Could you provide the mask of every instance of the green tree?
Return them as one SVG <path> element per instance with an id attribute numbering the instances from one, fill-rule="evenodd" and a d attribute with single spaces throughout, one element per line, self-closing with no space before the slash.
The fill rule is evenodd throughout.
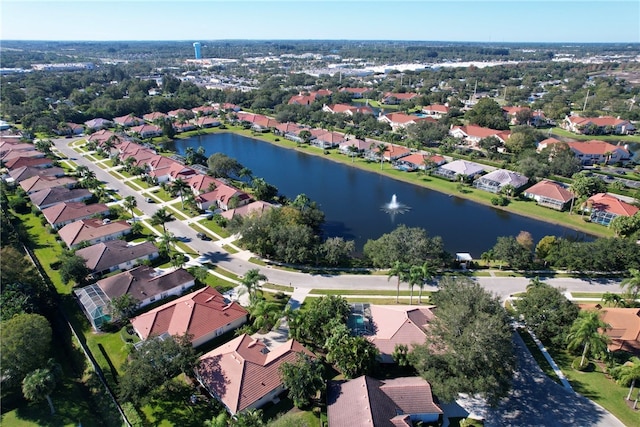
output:
<path id="1" fill-rule="evenodd" d="M 329 237 L 320 245 L 320 250 L 323 260 L 326 265 L 334 266 L 347 263 L 350 255 L 355 249 L 355 241 L 346 241 L 341 237 Z"/>
<path id="2" fill-rule="evenodd" d="M 238 161 L 222 153 L 214 153 L 208 158 L 207 163 L 210 172 L 214 177 L 221 178 L 229 178 L 238 176 L 243 167 Z"/>
<path id="3" fill-rule="evenodd" d="M 606 352 L 609 339 L 602 331 L 606 331 L 610 326 L 600 319 L 600 314 L 596 311 L 581 311 L 578 317 L 574 322 L 566 338 L 567 342 L 567 349 L 572 352 L 578 348 L 582 347 L 582 353 L 580 366 L 585 366 L 585 360 L 588 356 L 597 357 Z"/>
<path id="4" fill-rule="evenodd" d="M 571 326 L 577 317 L 580 309 L 566 298 L 561 290 L 539 280 L 532 279 L 527 287 L 526 293 L 519 298 L 515 303 L 517 311 L 524 319 L 526 324 L 544 344 L 558 348 L 565 343 L 566 336 Z"/>
<path id="5" fill-rule="evenodd" d="M 245 286 L 252 302 L 256 300 L 257 296 L 257 292 L 260 281 L 265 281 L 268 279 L 264 274 L 260 273 L 259 269 L 255 268 L 247 271 L 240 281 L 241 284 Z"/>
<path id="6" fill-rule="evenodd" d="M 175 244 L 178 240 L 176 236 L 172 233 L 168 232 L 166 232 L 161 235 L 159 239 L 161 246 L 166 253 L 166 254 L 170 256 L 171 252 L 171 250 Z"/>
<path id="7" fill-rule="evenodd" d="M 130 211 L 132 220 L 134 218 L 135 218 L 134 210 L 137 206 L 137 201 L 135 197 L 131 195 L 124 197 L 123 203 L 123 207 L 126 209 Z"/>
<path id="8" fill-rule="evenodd" d="M 638 294 L 640 293 L 640 269 L 631 268 L 629 271 L 630 277 L 625 278 L 621 281 L 620 285 L 626 292 L 630 297 L 631 300 L 634 301 L 638 298 Z"/>
<path id="9" fill-rule="evenodd" d="M 261 301 L 254 300 L 249 308 L 254 328 L 259 331 L 264 332 L 270 331 L 278 321 L 282 313 L 279 305 L 275 303 L 264 300 L 259 300 Z"/>
<path id="10" fill-rule="evenodd" d="M 398 261 L 412 265 L 416 265 L 421 264 L 427 260 L 431 261 L 434 266 L 441 266 L 450 257 L 444 250 L 444 246 L 441 237 L 437 236 L 433 237 L 429 237 L 424 229 L 416 227 L 408 227 L 402 224 L 390 233 L 386 233 L 376 240 L 368 240 L 365 244 L 363 250 L 365 257 L 369 259 L 374 267 L 381 268 L 389 268 Z"/>
<path id="11" fill-rule="evenodd" d="M 173 191 L 180 196 L 182 209 L 183 208 L 184 210 L 184 203 L 185 191 L 191 190 L 189 184 L 185 181 L 179 178 L 175 180 L 174 180 L 171 185 L 172 191 Z"/>
<path id="12" fill-rule="evenodd" d="M 319 360 L 308 355 L 301 353 L 297 355 L 296 361 L 292 363 L 286 362 L 280 366 L 279 371 L 283 384 L 288 390 L 288 394 L 296 407 L 304 409 L 310 406 L 317 393 L 323 390 L 325 385 L 324 378 L 324 367 Z"/>
<path id="13" fill-rule="evenodd" d="M 274 199 L 278 194 L 278 188 L 268 183 L 262 178 L 254 178 L 252 181 L 252 187 L 254 195 L 258 200 L 266 201 L 270 201 Z"/>
<path id="14" fill-rule="evenodd" d="M 349 304 L 343 297 L 335 295 L 330 295 L 311 300 L 307 309 L 296 313 L 289 322 L 290 330 L 290 335 L 296 339 L 317 348 L 322 346 L 330 335 L 331 332 L 327 326 L 332 320 L 336 319 L 342 323 L 346 324 L 348 316 L 351 310 Z"/>
<path id="15" fill-rule="evenodd" d="M 54 390 L 56 386 L 56 379 L 54 374 L 50 369 L 44 368 L 40 368 L 28 374 L 22 381 L 22 392 L 26 399 L 33 401 L 39 401 L 43 399 L 46 399 L 50 407 L 51 415 L 55 414 L 55 409 L 50 395 Z"/>
<path id="16" fill-rule="evenodd" d="M 501 397 L 505 397 L 510 389 L 515 363 L 511 329 L 508 316 L 497 297 L 491 295 L 477 283 L 465 278 L 452 279 L 444 278 L 440 283 L 440 291 L 433 295 L 433 302 L 438 308 L 437 316 L 430 324 L 427 333 L 426 344 L 414 346 L 410 354 L 411 363 L 423 378 L 428 379 L 436 395 L 444 401 L 454 400 L 459 393 L 481 394 L 485 396 L 490 404 L 495 405 Z"/>
<path id="17" fill-rule="evenodd" d="M 395 275 L 397 279 L 397 288 L 396 303 L 399 303 L 399 299 L 400 285 L 401 281 L 407 280 L 409 273 L 409 265 L 400 261 L 396 261 L 391 268 L 387 271 L 388 281 Z"/>
<path id="18" fill-rule="evenodd" d="M 593 176 L 588 176 L 583 172 L 581 172 L 572 176 L 573 181 L 571 185 L 571 191 L 578 197 L 589 197 L 594 195 L 594 194 L 606 192 L 606 185 L 603 180 L 597 177 Z"/>
<path id="19" fill-rule="evenodd" d="M 2 384 L 9 389 L 17 388 L 28 373 L 45 366 L 50 351 L 52 339 L 52 330 L 46 318 L 37 314 L 19 314 L 0 324 L 0 363 L 2 375 Z"/>
<path id="20" fill-rule="evenodd" d="M 424 287 L 426 283 L 431 281 L 435 278 L 437 271 L 435 267 L 431 261 L 426 261 L 421 265 L 419 267 L 421 279 L 418 284 L 419 290 L 419 304 L 422 304 L 422 294 Z"/>
<path id="21" fill-rule="evenodd" d="M 376 347 L 368 340 L 364 337 L 360 336 L 352 336 L 346 325 L 335 320 L 327 326 L 331 333 L 327 339 L 324 346 L 327 352 L 327 361 L 331 363 L 348 379 L 371 373 L 376 365 L 379 353 Z"/>
<path id="22" fill-rule="evenodd" d="M 230 419 L 229 426 L 232 427 L 264 427 L 265 424 L 262 418 L 262 410 L 258 409 L 250 409 L 242 411 L 236 414 Z"/>
<path id="23" fill-rule="evenodd" d="M 405 367 L 410 365 L 409 358 L 409 350 L 407 345 L 401 344 L 396 344 L 393 351 L 392 356 L 394 361 L 401 367 Z"/>
<path id="24" fill-rule="evenodd" d="M 625 302 L 624 298 L 620 295 L 615 293 L 607 292 L 605 292 L 602 296 L 601 301 L 606 305 L 616 307 L 622 306 L 623 307 L 625 306 Z"/>
<path id="25" fill-rule="evenodd" d="M 161 225 L 163 229 L 163 234 L 167 234 L 166 227 L 165 223 L 175 220 L 175 217 L 164 208 L 159 208 L 151 217 L 151 225 Z"/>
<path id="26" fill-rule="evenodd" d="M 501 106 L 494 100 L 490 98 L 482 98 L 465 114 L 465 118 L 470 122 L 468 123 L 499 130 L 504 130 L 509 129 L 509 125 L 504 116 Z"/>
<path id="27" fill-rule="evenodd" d="M 86 260 L 73 252 L 65 251 L 59 257 L 60 266 L 59 271 L 62 282 L 66 284 L 73 280 L 77 284 L 83 283 L 91 271 L 86 265 Z"/>
<path id="28" fill-rule="evenodd" d="M 387 147 L 388 146 L 384 143 L 380 143 L 376 145 L 375 146 L 375 150 L 376 148 L 379 158 L 380 156 L 380 161 L 381 169 L 382 171 L 384 160 L 384 152 L 386 151 Z"/>
<path id="29" fill-rule="evenodd" d="M 181 373 L 188 374 L 192 373 L 198 362 L 198 357 L 191 343 L 191 336 L 186 335 L 180 336 L 175 336 L 169 339 L 161 340 L 154 337 L 148 338 L 140 349 L 133 351 L 122 367 L 122 374 L 119 383 L 119 396 L 124 401 L 130 401 L 136 404 L 142 403 L 150 394 L 154 390 L 168 382 L 174 377 Z"/>
<path id="30" fill-rule="evenodd" d="M 626 400 L 631 400 L 631 396 L 637 380 L 640 380 L 640 358 L 636 356 L 632 356 L 629 360 L 622 365 L 617 367 L 612 370 L 611 375 L 616 379 L 619 384 L 626 386 L 630 386 Z M 633 407 L 635 411 L 638 400 L 637 397 Z"/>
<path id="31" fill-rule="evenodd" d="M 507 236 L 505 237 L 498 237 L 496 244 L 492 249 L 495 258 L 504 261 L 513 268 L 518 269 L 526 269 L 530 267 L 533 259 L 532 251 L 519 243 L 515 237 L 511 236 Z"/>
<path id="32" fill-rule="evenodd" d="M 132 316 L 138 308 L 141 302 L 139 301 L 129 293 L 126 293 L 118 297 L 115 297 L 109 301 L 109 307 L 111 316 L 113 321 L 117 322 L 121 321 L 126 320 Z"/>

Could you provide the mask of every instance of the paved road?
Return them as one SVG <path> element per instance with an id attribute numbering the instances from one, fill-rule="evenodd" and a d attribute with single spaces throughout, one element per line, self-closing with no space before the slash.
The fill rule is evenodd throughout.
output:
<path id="1" fill-rule="evenodd" d="M 267 267 L 261 267 L 248 261 L 250 254 L 246 252 L 231 254 L 224 250 L 220 242 L 199 240 L 196 235 L 197 231 L 182 221 L 177 220 L 166 224 L 168 230 L 203 256 L 222 268 L 242 276 L 247 270 L 257 268 L 266 275 L 270 283 L 310 289 L 347 289 L 396 290 L 396 281 L 384 275 L 351 274 L 347 275 L 333 274 L 310 274 L 288 271 Z M 108 183 L 109 187 L 116 189 L 123 198 L 129 195 L 135 196 L 140 210 L 150 217 L 159 207 L 154 203 L 147 203 L 144 196 L 124 183 L 120 181 L 68 146 L 72 142 L 82 138 L 62 139 L 53 139 L 57 149 L 78 164 L 87 166 L 95 172 L 97 178 Z M 550 278 L 544 280 L 553 286 L 563 288 L 571 292 L 620 292 L 619 280 L 599 279 Z M 530 279 L 519 277 L 479 277 L 475 279 L 489 291 L 503 298 L 515 293 L 524 291 Z M 425 287 L 425 291 L 435 290 L 435 287 Z"/>
<path id="2" fill-rule="evenodd" d="M 516 426 L 520 427 L 537 426 L 566 426 L 625 427 L 620 421 L 603 408 L 586 398 L 559 385 L 544 374 L 518 334 L 514 334 L 514 340 L 518 364 L 511 391 L 508 397 L 503 400 L 497 408 L 486 413 L 485 426 L 489 427 L 498 426 Z"/>

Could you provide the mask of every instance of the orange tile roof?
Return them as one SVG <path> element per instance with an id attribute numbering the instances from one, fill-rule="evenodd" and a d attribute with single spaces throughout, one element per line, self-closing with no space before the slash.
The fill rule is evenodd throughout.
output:
<path id="1" fill-rule="evenodd" d="M 371 317 L 375 334 L 367 337 L 379 350 L 382 356 L 384 361 L 390 362 L 389 358 L 398 344 L 403 344 L 411 347 L 412 344 L 424 344 L 426 337 L 426 328 L 429 322 L 435 318 L 435 316 L 432 310 L 436 306 L 398 306 L 370 305 Z"/>
<path id="2" fill-rule="evenodd" d="M 526 190 L 526 194 L 527 193 L 549 198 L 549 199 L 558 200 L 566 203 L 575 197 L 571 192 L 566 189 L 560 184 L 556 182 L 547 180 L 542 180 Z"/>
<path id="3" fill-rule="evenodd" d="M 211 393 L 219 398 L 232 414 L 234 414 L 247 408 L 282 385 L 279 370 L 280 365 L 285 362 L 294 363 L 298 353 L 304 353 L 314 358 L 312 353 L 294 339 L 269 350 L 263 342 L 255 339 L 246 334 L 244 334 L 200 357 L 200 366 L 195 371 L 201 382 Z"/>
<path id="4" fill-rule="evenodd" d="M 113 235 L 130 231 L 131 226 L 123 220 L 121 221 L 113 221 L 105 225 L 101 219 L 84 219 L 66 225 L 60 229 L 58 233 L 62 240 L 70 247 L 77 245 L 82 242 L 87 241 L 92 242 L 98 239 L 107 237 Z"/>
<path id="5" fill-rule="evenodd" d="M 599 193 L 590 197 L 587 202 L 591 204 L 591 210 L 598 210 L 607 212 L 622 216 L 632 216 L 640 210 L 640 209 L 613 196 L 606 193 Z"/>
<path id="6" fill-rule="evenodd" d="M 580 308 L 586 310 L 599 309 L 602 320 L 611 327 L 604 332 L 612 340 L 608 346 L 611 351 L 623 350 L 640 356 L 640 308 L 603 307 L 593 304 L 580 304 Z"/>
<path id="7" fill-rule="evenodd" d="M 182 335 L 186 333 L 193 335 L 192 341 L 195 341 L 225 326 L 242 318 L 246 319 L 248 312 L 236 302 L 229 302 L 216 290 L 210 287 L 206 287 L 200 290 L 193 292 L 136 317 L 131 320 L 133 326 L 143 339 L 167 333 L 171 335 Z"/>

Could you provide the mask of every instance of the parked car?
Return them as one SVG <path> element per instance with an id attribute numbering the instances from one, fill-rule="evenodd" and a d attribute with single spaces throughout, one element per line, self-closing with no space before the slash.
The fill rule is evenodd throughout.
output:
<path id="1" fill-rule="evenodd" d="M 196 235 L 199 239 L 204 240 L 210 240 L 210 238 L 204 233 L 200 232 Z"/>
<path id="2" fill-rule="evenodd" d="M 154 200 L 151 198 L 148 197 L 144 200 L 148 203 L 154 203 Z"/>

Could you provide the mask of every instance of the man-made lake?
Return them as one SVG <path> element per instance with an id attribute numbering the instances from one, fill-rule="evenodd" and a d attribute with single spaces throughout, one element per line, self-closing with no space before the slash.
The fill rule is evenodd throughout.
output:
<path id="1" fill-rule="evenodd" d="M 524 230 L 531 233 L 536 244 L 545 235 L 584 238 L 589 238 L 585 234 L 563 227 L 531 219 L 420 187 L 304 153 L 279 147 L 268 143 L 229 133 L 201 136 L 175 142 L 176 151 L 182 155 L 189 146 L 196 148 L 204 146 L 207 156 L 219 152 L 235 158 L 255 175 L 278 187 L 280 193 L 292 199 L 302 192 L 317 203 L 326 214 L 325 236 L 341 236 L 349 240 L 355 240 L 357 248 L 360 252 L 367 239 L 375 239 L 395 229 L 399 224 L 426 229 L 429 236 L 441 236 L 447 252 L 469 252 L 475 259 L 495 245 L 497 237 L 515 235 Z M 404 213 L 393 215 L 383 211 L 384 205 L 390 202 L 395 193 L 398 202 L 410 208 Z"/>

